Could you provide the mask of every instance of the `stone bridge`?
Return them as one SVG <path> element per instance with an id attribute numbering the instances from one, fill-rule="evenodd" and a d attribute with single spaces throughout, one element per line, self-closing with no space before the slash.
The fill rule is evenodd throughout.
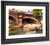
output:
<path id="1" fill-rule="evenodd" d="M 36 23 L 37 25 L 38 21 L 38 20 L 34 18 L 32 13 L 28 13 L 20 11 L 10 10 L 9 11 L 9 19 L 13 21 L 13 23 L 14 21 L 16 26 L 14 27 L 19 27 L 24 24 L 29 23 Z"/>

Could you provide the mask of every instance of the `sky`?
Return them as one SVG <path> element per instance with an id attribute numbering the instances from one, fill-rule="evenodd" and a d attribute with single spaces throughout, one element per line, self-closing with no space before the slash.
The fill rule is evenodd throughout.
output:
<path id="1" fill-rule="evenodd" d="M 44 9 L 46 7 L 42 6 L 13 6 L 7 5 L 6 7 L 9 9 L 13 9 L 14 8 L 16 10 L 23 10 L 27 12 L 28 12 L 29 9 L 30 13 L 33 9 Z"/>

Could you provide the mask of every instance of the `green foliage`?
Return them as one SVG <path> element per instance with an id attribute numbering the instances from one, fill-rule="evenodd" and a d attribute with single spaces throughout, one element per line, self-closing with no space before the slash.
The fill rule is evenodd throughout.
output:
<path id="1" fill-rule="evenodd" d="M 40 21 L 42 18 L 42 13 L 43 15 L 42 9 L 34 9 L 31 11 L 34 15 L 34 17 Z"/>
<path id="2" fill-rule="evenodd" d="M 9 28 L 9 34 L 13 35 L 14 34 L 23 34 L 24 33 L 22 28 Z"/>
<path id="3" fill-rule="evenodd" d="M 31 11 L 34 15 L 35 16 L 41 16 L 42 14 L 42 9 L 34 9 Z"/>

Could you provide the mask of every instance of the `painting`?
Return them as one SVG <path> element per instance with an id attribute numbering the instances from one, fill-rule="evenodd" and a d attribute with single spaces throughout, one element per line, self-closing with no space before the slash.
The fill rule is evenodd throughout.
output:
<path id="1" fill-rule="evenodd" d="M 16 10 L 13 8 L 14 9 L 9 9 L 9 35 L 15 35 L 28 34 L 35 34 L 39 33 L 39 34 L 43 33 L 42 30 L 43 30 L 42 25 L 43 27 L 43 20 L 42 16 L 43 14 L 42 9 L 33 9 L 30 11 L 31 10 L 24 11 L 26 10 Z"/>
<path id="2" fill-rule="evenodd" d="M 23 35 L 24 38 L 26 35 L 34 35 L 35 38 L 38 34 L 39 36 L 45 36 L 44 32 L 45 33 L 44 26 L 45 26 L 44 22 L 47 21 L 45 20 L 45 16 L 44 15 L 45 15 L 45 6 L 39 7 L 39 6 L 6 6 L 6 15 L 7 17 L 6 17 L 7 18 L 6 20 L 8 21 L 6 23 L 8 23 L 8 25 L 7 28 L 8 30 L 6 30 L 7 32 L 6 32 L 6 36 L 8 34 L 10 38 L 11 36 L 16 36 L 17 34 L 19 36 Z M 10 8 L 11 7 L 11 8 Z M 8 16 L 7 15 L 8 15 Z M 43 25 L 44 25 L 44 26 Z M 46 27 L 45 27 L 46 28 Z M 25 36 L 24 35 L 25 35 Z M 36 36 L 35 35 L 36 35 Z M 31 37 L 32 37 L 32 36 Z M 13 38 L 13 37 L 12 38 Z"/>
<path id="3" fill-rule="evenodd" d="M 2 44 L 11 43 L 15 42 L 13 43 L 24 42 L 37 41 L 42 41 L 49 40 L 49 4 L 47 1 L 46 3 L 44 2 L 39 3 L 41 2 L 10 2 L 12 1 L 8 2 L 2 1 L 2 10 L 1 8 L 2 12 L 2 42 L 1 40 Z M 4 40 L 4 41 L 3 42 L 3 40 Z"/>

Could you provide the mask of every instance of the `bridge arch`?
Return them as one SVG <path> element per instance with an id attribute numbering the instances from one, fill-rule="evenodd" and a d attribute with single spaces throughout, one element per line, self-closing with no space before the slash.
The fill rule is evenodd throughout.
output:
<path id="1" fill-rule="evenodd" d="M 17 23 L 18 23 L 18 17 L 15 15 L 11 15 L 10 13 L 9 18 Z"/>
<path id="2" fill-rule="evenodd" d="M 23 16 L 23 21 L 26 21 L 30 23 L 38 23 L 38 20 L 33 17 L 31 17 L 25 16 L 24 18 Z"/>

